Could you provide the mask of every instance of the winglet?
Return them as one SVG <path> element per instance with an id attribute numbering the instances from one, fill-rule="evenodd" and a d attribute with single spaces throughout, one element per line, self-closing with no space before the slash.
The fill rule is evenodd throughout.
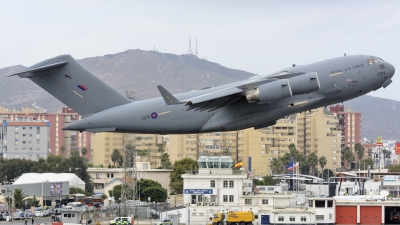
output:
<path id="1" fill-rule="evenodd" d="M 162 86 L 160 85 L 159 85 L 157 86 L 161 94 L 164 99 L 164 100 L 167 105 L 175 104 L 179 104 L 183 103 L 178 100 Z"/>

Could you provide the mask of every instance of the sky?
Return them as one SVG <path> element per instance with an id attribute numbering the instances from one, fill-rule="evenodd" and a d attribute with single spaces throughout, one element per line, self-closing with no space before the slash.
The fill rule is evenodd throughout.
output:
<path id="1" fill-rule="evenodd" d="M 400 1 L 284 1 L 261 1 L 213 0 L 191 1 L 183 0 L 137 1 L 133 0 L 125 1 L 73 1 L 42 1 L 2 0 L 0 4 L 0 68 L 18 65 L 29 66 L 48 58 L 63 54 L 70 54 L 77 59 L 113 54 L 131 49 L 151 50 L 155 49 L 163 53 L 187 54 L 190 36 L 194 51 L 197 37 L 198 56 L 230 68 L 242 70 L 258 74 L 267 74 L 297 64 L 306 64 L 321 60 L 348 55 L 364 54 L 377 56 L 391 63 L 400 71 L 400 59 L 397 55 L 400 51 Z M 373 92 L 369 95 L 400 101 L 400 91 L 396 91 L 400 83 L 399 75 L 395 74 L 392 84 L 387 88 Z"/>

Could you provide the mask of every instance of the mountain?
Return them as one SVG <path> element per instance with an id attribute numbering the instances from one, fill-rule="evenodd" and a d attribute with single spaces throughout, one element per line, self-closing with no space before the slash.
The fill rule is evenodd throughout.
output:
<path id="1" fill-rule="evenodd" d="M 129 50 L 120 53 L 82 59 L 78 61 L 87 69 L 114 88 L 125 94 L 127 89 L 135 92 L 136 101 L 160 96 L 157 88 L 160 84 L 173 93 L 184 92 L 204 87 L 224 84 L 248 78 L 256 75 L 248 72 L 228 68 L 192 55 L 177 55 L 158 52 L 154 51 Z M 400 139 L 400 132 L 397 128 L 400 120 L 400 102 L 368 96 L 363 96 L 344 103 L 346 109 L 362 112 L 362 136 L 371 139 L 381 136 L 385 139 Z M 19 65 L 0 69 L 0 106 L 8 108 L 34 107 L 32 103 L 51 112 L 57 112 L 64 105 L 28 79 L 22 79 L 18 77 L 4 77 L 7 75 L 24 70 L 26 67 Z"/>
<path id="2" fill-rule="evenodd" d="M 362 131 L 361 136 L 370 139 L 376 140 L 377 137 L 381 135 L 384 140 L 400 140 L 400 102 L 381 98 L 365 95 L 358 98 L 353 99 L 344 103 L 345 109 L 350 109 L 353 111 L 361 112 L 361 119 Z M 384 91 L 383 89 L 378 91 Z"/>

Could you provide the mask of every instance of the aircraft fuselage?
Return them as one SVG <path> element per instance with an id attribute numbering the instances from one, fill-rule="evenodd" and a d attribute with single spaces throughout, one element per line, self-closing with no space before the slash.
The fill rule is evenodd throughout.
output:
<path id="1" fill-rule="evenodd" d="M 317 72 L 320 87 L 318 91 L 297 95 L 271 102 L 262 104 L 254 102 L 249 103 L 244 96 L 234 103 L 211 111 L 205 110 L 188 110 L 188 106 L 184 104 L 175 104 L 167 105 L 162 97 L 138 101 L 108 109 L 83 118 L 75 123 L 68 125 L 63 129 L 95 132 L 108 131 L 139 133 L 175 134 L 238 130 L 253 127 L 267 126 L 272 122 L 285 116 L 344 101 L 363 95 L 369 92 L 389 85 L 395 70 L 391 64 L 376 57 L 363 55 L 347 56 L 325 60 L 306 65 L 297 65 L 272 74 L 248 78 L 252 79 L 279 78 L 298 72 L 312 73 Z M 205 94 L 237 84 L 244 81 L 237 82 L 207 89 L 188 92 L 174 95 L 177 99 L 182 100 Z"/>

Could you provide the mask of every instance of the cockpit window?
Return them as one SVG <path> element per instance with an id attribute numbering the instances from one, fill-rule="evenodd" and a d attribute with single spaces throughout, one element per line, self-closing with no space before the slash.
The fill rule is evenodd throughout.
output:
<path id="1" fill-rule="evenodd" d="M 381 61 L 385 61 L 383 59 L 379 58 L 377 58 Z"/>
<path id="2" fill-rule="evenodd" d="M 367 62 L 368 60 L 368 65 L 373 65 L 371 64 L 377 63 L 378 60 L 376 59 L 368 59 Z"/>

